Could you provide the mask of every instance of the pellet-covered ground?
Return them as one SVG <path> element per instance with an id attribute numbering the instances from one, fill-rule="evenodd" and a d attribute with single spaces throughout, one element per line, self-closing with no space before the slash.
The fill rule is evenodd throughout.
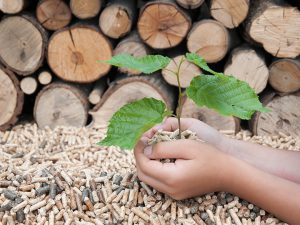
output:
<path id="1" fill-rule="evenodd" d="M 182 201 L 176 201 L 163 194 L 156 191 L 142 182 L 139 181 L 136 174 L 134 158 L 132 152 L 125 151 L 115 148 L 101 148 L 95 145 L 105 134 L 106 127 L 76 129 L 72 128 L 38 129 L 36 125 L 27 124 L 14 127 L 13 131 L 0 132 L 0 220 L 3 225 L 22 224 L 45 224 L 49 225 L 60 224 L 147 224 L 162 225 L 166 224 L 231 225 L 285 224 L 263 210 L 250 203 L 228 193 L 213 193 Z M 284 149 L 295 150 L 300 150 L 300 138 L 294 138 L 284 135 L 269 137 L 251 137 L 249 133 L 245 131 L 238 134 L 236 138 Z"/>

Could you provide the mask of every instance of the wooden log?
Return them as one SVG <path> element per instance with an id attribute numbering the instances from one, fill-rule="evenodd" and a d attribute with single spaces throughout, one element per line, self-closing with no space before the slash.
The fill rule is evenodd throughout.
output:
<path id="1" fill-rule="evenodd" d="M 36 11 L 36 16 L 38 20 L 46 29 L 51 30 L 57 30 L 62 28 L 66 26 L 70 23 L 72 18 L 72 14 L 70 9 L 68 5 L 62 0 L 40 0 L 37 6 Z"/>
<path id="2" fill-rule="evenodd" d="M 92 18 L 97 16 L 100 11 L 102 3 L 102 0 L 88 0 L 90 1 L 82 0 L 70 0 L 70 7 L 72 12 L 77 18 L 82 19 L 87 19 Z"/>
<path id="3" fill-rule="evenodd" d="M 120 41 L 116 47 L 115 48 L 113 52 L 114 55 L 128 53 L 126 54 L 130 54 L 136 57 L 141 57 L 151 53 L 149 49 L 141 40 L 136 32 L 133 32 L 132 34 Z M 136 70 L 124 68 L 119 68 L 119 71 L 126 74 L 131 75 L 137 75 L 141 74 L 141 72 Z"/>
<path id="4" fill-rule="evenodd" d="M 300 58 L 294 60 L 292 59 L 279 59 L 273 62 L 269 67 L 270 72 L 269 81 L 270 85 L 277 91 L 279 92 L 286 93 L 294 92 L 300 89 Z"/>
<path id="5" fill-rule="evenodd" d="M 246 82 L 254 89 L 256 93 L 261 93 L 265 88 L 267 84 L 269 75 L 269 71 L 266 65 L 265 60 L 262 54 L 260 54 L 253 49 L 248 47 L 238 47 L 232 51 L 227 63 L 225 66 L 224 73 L 228 75 L 231 75 L 237 78 Z"/>
<path id="6" fill-rule="evenodd" d="M 202 73 L 200 69 L 192 63 L 188 62 L 189 61 L 184 61 L 181 66 L 179 73 L 180 83 L 182 88 L 185 88 L 189 86 L 192 79 Z M 170 84 L 174 86 L 178 86 L 177 78 L 174 73 L 170 72 L 172 71 L 176 72 L 179 64 L 183 56 L 185 59 L 185 55 L 179 55 L 177 56 L 172 58 L 172 60 L 167 67 L 162 70 L 162 75 L 165 80 Z"/>
<path id="7" fill-rule="evenodd" d="M 34 118 L 39 127 L 42 128 L 49 126 L 50 128 L 54 128 L 57 126 L 65 126 L 82 127 L 86 125 L 88 114 L 88 106 L 87 95 L 82 89 L 77 87 L 73 85 L 62 83 L 52 83 L 41 90 L 36 98 L 34 108 Z"/>
<path id="8" fill-rule="evenodd" d="M 15 14 L 19 13 L 28 5 L 29 1 L 25 0 L 0 0 L 0 11 L 7 14 Z"/>
<path id="9" fill-rule="evenodd" d="M 239 26 L 246 18 L 249 10 L 250 4 L 249 0 L 229 0 L 225 1 L 219 0 L 211 0 L 210 11 L 213 18 L 220 22 L 226 27 L 231 29 Z"/>
<path id="10" fill-rule="evenodd" d="M 84 25 L 75 25 L 75 26 L 57 31 L 52 36 L 49 41 L 48 50 L 48 63 L 53 72 L 62 79 L 67 81 L 83 83 L 87 83 L 92 82 L 107 74 L 111 67 L 110 65 L 102 63 L 97 63 L 97 60 L 107 60 L 111 58 L 112 54 L 112 48 L 110 43 L 95 27 Z"/>
<path id="11" fill-rule="evenodd" d="M 281 6 L 277 4 L 272 0 L 256 0 L 251 3 L 249 14 L 245 22 L 245 31 L 248 37 L 258 43 L 262 45 L 265 50 L 274 56 L 279 57 L 296 58 L 300 53 L 300 37 L 299 39 L 300 28 L 298 24 L 300 23 L 300 12 L 297 8 L 288 6 L 287 5 Z"/>
<path id="12" fill-rule="evenodd" d="M 231 44 L 230 35 L 228 31 L 224 26 L 224 25 L 217 21 L 209 19 L 205 19 L 193 24 L 193 27 L 189 33 L 187 39 L 187 45 L 188 51 L 196 53 L 203 57 L 208 63 L 212 63 L 220 61 L 226 54 L 229 49 Z"/>
<path id="13" fill-rule="evenodd" d="M 177 46 L 186 36 L 190 28 L 191 24 L 191 20 L 189 16 L 177 6 L 174 1 L 159 0 L 161 1 L 152 1 L 148 3 L 141 9 L 139 18 L 137 26 L 139 34 L 143 41 L 151 47 L 155 49 L 165 49 Z"/>
<path id="14" fill-rule="evenodd" d="M 25 15 L 21 15 L 19 16 L 13 16 L 4 18 L 0 23 L 0 61 L 5 65 L 11 70 L 21 75 L 26 75 L 31 74 L 37 70 L 41 66 L 43 62 L 47 40 L 47 36 L 46 32 L 38 22 L 32 17 Z"/>
<path id="15" fill-rule="evenodd" d="M 238 118 L 231 116 L 223 116 L 213 110 L 209 109 L 205 107 L 198 107 L 191 99 L 185 98 L 183 100 L 182 114 L 181 115 L 182 117 L 195 118 L 200 120 L 213 127 L 218 130 L 228 131 L 232 131 L 233 133 L 237 133 L 240 129 L 240 121 Z"/>
<path id="16" fill-rule="evenodd" d="M 124 105 L 130 102 L 147 97 L 151 97 L 162 100 L 164 101 L 169 109 L 173 109 L 175 101 L 174 93 L 173 89 L 169 86 L 161 79 L 159 74 L 155 75 L 147 76 L 136 76 L 122 79 L 115 81 L 104 94 L 99 104 L 96 105 L 93 110 L 89 111 L 93 119 L 92 125 L 100 125 L 107 124 L 109 120 L 116 111 Z"/>
<path id="17" fill-rule="evenodd" d="M 30 76 L 26 76 L 28 77 L 24 77 L 20 82 L 20 87 L 21 89 L 25 94 L 30 95 L 34 93 L 37 89 L 38 85 L 37 81 L 34 77 Z"/>
<path id="18" fill-rule="evenodd" d="M 0 68 L 0 123 L 0 130 L 5 130 L 16 123 L 18 119 L 18 116 L 21 114 L 23 106 L 24 95 L 20 89 L 20 85 L 18 80 L 14 74 L 10 71 L 1 67 Z"/>
<path id="19" fill-rule="evenodd" d="M 204 2 L 204 0 L 176 0 L 177 4 L 178 4 L 182 7 L 188 9 L 195 9 L 201 6 Z"/>
<path id="20" fill-rule="evenodd" d="M 52 79 L 52 75 L 49 71 L 43 70 L 45 71 L 41 71 L 38 75 L 38 79 L 39 83 L 43 85 L 47 85 L 51 83 Z"/>
<path id="21" fill-rule="evenodd" d="M 101 79 L 95 83 L 93 88 L 88 97 L 89 102 L 94 105 L 98 104 L 100 101 L 104 92 L 107 88 L 107 79 L 106 77 Z"/>
<path id="22" fill-rule="evenodd" d="M 300 136 L 300 110 L 299 112 L 300 104 L 300 92 L 283 96 L 278 96 L 274 93 L 270 93 L 263 97 L 262 101 L 264 105 L 273 111 L 266 113 L 261 113 L 257 112 L 255 114 L 250 122 L 250 127 L 252 131 L 255 135 L 264 136 L 277 135 L 281 132 L 287 135 L 290 135 L 296 137 Z"/>
<path id="23" fill-rule="evenodd" d="M 130 32 L 131 29 L 135 20 L 137 7 L 135 3 L 135 1 L 112 0 L 108 6 L 106 6 L 100 15 L 99 22 L 99 26 L 103 33 L 109 37 L 117 39 L 125 35 Z"/>

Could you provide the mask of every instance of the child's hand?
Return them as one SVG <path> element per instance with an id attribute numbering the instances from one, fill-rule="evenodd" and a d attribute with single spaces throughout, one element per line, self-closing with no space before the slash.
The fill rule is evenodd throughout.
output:
<path id="1" fill-rule="evenodd" d="M 208 143 L 217 147 L 219 147 L 223 144 L 221 144 L 226 138 L 215 129 L 208 125 L 196 119 L 190 118 L 181 118 L 181 129 L 182 131 L 186 130 L 190 130 L 196 133 L 199 138 L 207 143 Z M 144 134 L 142 138 L 143 141 L 146 141 L 152 137 L 157 131 L 161 129 L 167 131 L 174 131 L 179 128 L 178 127 L 178 122 L 177 118 L 172 117 L 168 117 L 163 123 L 156 126 L 151 129 Z"/>
<path id="2" fill-rule="evenodd" d="M 223 190 L 226 175 L 227 161 L 228 156 L 219 151 L 212 146 L 207 144 L 192 140 L 175 140 L 177 141 L 166 142 L 162 142 L 154 145 L 153 147 L 144 145 L 144 143 L 140 141 L 137 145 L 134 152 L 135 153 L 138 175 L 141 180 L 158 190 L 167 194 L 177 200 L 186 198 L 211 192 Z M 156 159 L 176 159 L 176 163 L 163 163 Z"/>

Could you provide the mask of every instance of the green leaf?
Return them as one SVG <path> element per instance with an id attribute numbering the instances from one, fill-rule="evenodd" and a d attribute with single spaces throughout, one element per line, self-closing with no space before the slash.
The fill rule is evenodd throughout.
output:
<path id="1" fill-rule="evenodd" d="M 141 137 L 144 132 L 145 132 L 155 125 L 162 122 L 165 116 L 171 115 L 173 113 L 166 109 L 166 105 L 161 101 L 153 98 L 146 98 L 127 104 L 120 109 L 114 114 L 110 120 L 107 135 L 105 139 L 98 143 L 99 145 L 110 146 L 118 146 L 124 149 L 133 149 L 136 144 Z"/>
<path id="2" fill-rule="evenodd" d="M 112 57 L 110 60 L 100 61 L 98 62 L 102 62 L 110 64 L 117 67 L 124 67 L 130 69 L 136 70 L 142 72 L 146 74 L 149 74 L 164 68 L 168 65 L 171 59 L 170 58 L 159 55 L 148 55 L 143 57 L 137 58 L 129 54 L 120 54 Z"/>
<path id="3" fill-rule="evenodd" d="M 198 66 L 202 69 L 207 72 L 209 72 L 215 75 L 220 75 L 220 73 L 218 73 L 209 68 L 209 67 L 204 59 L 205 58 L 200 57 L 198 54 L 194 53 L 186 53 L 186 58 L 188 61 L 193 63 Z"/>
<path id="4" fill-rule="evenodd" d="M 242 119 L 250 119 L 252 115 L 255 111 L 265 112 L 269 112 L 270 110 L 262 106 L 262 105 L 254 91 L 246 82 L 237 79 L 231 76 L 227 76 L 220 74 L 217 76 L 205 75 L 197 76 L 191 81 L 191 85 L 187 88 L 186 92 L 188 97 L 192 99 L 198 106 L 206 106 L 210 108 L 214 109 L 221 114 L 227 116 L 232 115 L 238 117 Z"/>

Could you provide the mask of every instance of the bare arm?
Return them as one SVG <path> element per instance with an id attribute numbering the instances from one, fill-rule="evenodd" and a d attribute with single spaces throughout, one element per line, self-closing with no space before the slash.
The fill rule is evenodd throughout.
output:
<path id="1" fill-rule="evenodd" d="M 277 216 L 279 218 L 287 222 L 292 225 L 300 224 L 300 218 L 299 214 L 300 210 L 300 202 L 298 197 L 300 194 L 300 185 L 296 183 L 289 181 L 257 169 L 250 165 L 233 157 L 230 157 L 228 171 L 225 186 L 225 190 L 252 202 Z"/>
<path id="2" fill-rule="evenodd" d="M 280 177 L 300 184 L 300 152 L 289 151 L 283 150 L 278 150 L 256 144 L 251 143 L 228 138 L 224 137 L 221 143 L 218 147 L 220 150 L 241 160 L 246 162 L 255 167 L 264 171 Z"/>

